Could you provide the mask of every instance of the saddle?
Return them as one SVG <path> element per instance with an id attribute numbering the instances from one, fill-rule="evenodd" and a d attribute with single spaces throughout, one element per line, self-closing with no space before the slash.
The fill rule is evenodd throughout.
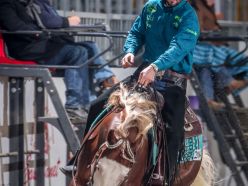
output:
<path id="1" fill-rule="evenodd" d="M 202 128 L 199 120 L 193 110 L 188 106 L 185 113 L 185 122 L 184 127 L 185 133 L 184 148 L 183 153 L 181 159 L 179 163 L 179 167 L 173 186 L 187 186 L 192 184 L 199 171 L 201 164 L 203 148 L 203 143 Z M 159 144 L 152 151 L 152 156 L 157 153 L 156 163 L 155 161 L 155 166 L 147 166 L 151 169 L 146 173 L 149 179 L 144 181 L 144 185 L 154 186 L 158 186 L 169 185 L 169 183 L 165 183 L 166 175 L 165 171 L 167 167 L 165 163 L 168 153 L 164 151 L 165 140 L 163 140 L 164 136 L 163 131 L 157 131 L 157 136 Z M 153 138 L 149 140 L 154 140 Z M 158 152 L 153 152 L 156 151 Z"/>

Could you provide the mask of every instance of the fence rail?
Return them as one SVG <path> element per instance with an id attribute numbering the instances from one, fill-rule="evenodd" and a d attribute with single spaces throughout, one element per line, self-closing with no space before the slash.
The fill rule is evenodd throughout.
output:
<path id="1" fill-rule="evenodd" d="M 110 14 L 138 14 L 141 10 L 144 4 L 148 0 L 50 0 L 55 7 L 60 10 L 69 11 L 73 10 L 77 11 L 86 12 L 103 13 Z M 225 20 L 237 20 L 248 21 L 248 15 L 247 11 L 248 5 L 248 0 L 238 0 L 234 1 L 228 0 L 215 0 L 215 12 L 218 17 Z"/>
<path id="2" fill-rule="evenodd" d="M 69 11 L 73 10 L 78 11 L 89 12 L 102 13 L 111 14 L 115 13 L 120 14 L 138 14 L 141 10 L 146 0 L 52 0 L 52 3 L 57 9 L 62 10 Z"/>
<path id="3" fill-rule="evenodd" d="M 65 16 L 69 16 L 73 14 L 75 14 L 81 17 L 82 23 L 83 24 L 105 24 L 107 32 L 108 31 L 119 31 L 126 32 L 130 30 L 132 24 L 137 16 L 138 15 L 130 14 L 105 14 L 101 13 L 83 12 L 76 12 L 72 13 L 71 11 L 59 11 L 59 14 Z M 222 27 L 222 32 L 220 33 L 224 36 L 244 36 L 248 35 L 247 30 L 248 32 L 248 23 L 243 22 L 225 21 L 219 21 L 219 22 Z M 114 44 L 112 50 L 105 55 L 106 59 L 111 59 L 119 55 L 122 51 L 123 46 L 125 39 L 125 38 L 121 37 L 123 38 L 113 38 L 113 42 Z M 99 43 L 100 48 L 102 49 L 106 48 L 104 43 L 105 42 L 100 39 L 96 39 L 97 43 Z M 243 48 L 242 44 L 240 43 L 229 43 L 235 48 L 239 49 Z M 117 60 L 116 62 L 112 64 L 118 64 Z M 81 38 L 84 39 L 86 38 Z"/>

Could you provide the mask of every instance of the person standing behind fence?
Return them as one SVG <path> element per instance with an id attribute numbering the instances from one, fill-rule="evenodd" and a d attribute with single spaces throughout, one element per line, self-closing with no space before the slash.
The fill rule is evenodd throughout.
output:
<path id="1" fill-rule="evenodd" d="M 126 54 L 122 60 L 122 66 L 126 68 L 134 65 L 134 56 L 143 45 L 145 46 L 145 51 L 143 56 L 144 60 L 143 64 L 139 67 L 135 73 L 138 77 L 138 83 L 142 86 L 146 86 L 153 83 L 155 87 L 163 96 L 166 101 L 162 110 L 162 115 L 165 122 L 168 122 L 167 133 L 167 137 L 169 156 L 168 166 L 169 170 L 168 177 L 169 185 L 173 185 L 173 183 L 177 169 L 183 144 L 184 134 L 184 117 L 185 109 L 186 79 L 186 75 L 190 73 L 192 69 L 192 65 L 193 51 L 199 35 L 199 28 L 198 19 L 195 11 L 186 0 L 150 0 L 145 5 L 141 13 L 135 21 L 130 31 L 124 46 L 124 50 Z"/>
<path id="2" fill-rule="evenodd" d="M 48 0 L 33 0 L 33 4 L 38 6 L 40 10 L 38 13 L 40 20 L 44 27 L 45 28 L 50 29 L 54 29 L 67 28 L 80 25 L 81 21 L 80 17 L 75 15 L 67 17 L 60 16 L 57 12 L 55 8 L 52 6 Z M 116 77 L 112 71 L 109 66 L 104 66 L 103 68 L 99 69 L 89 69 L 89 73 L 91 78 L 89 79 L 89 83 L 85 81 L 84 83 L 88 83 L 90 87 L 94 88 L 93 85 L 94 84 L 93 80 L 96 81 L 96 86 L 98 86 L 104 89 L 107 88 L 111 87 L 118 82 L 117 78 Z M 82 46 L 86 48 L 88 52 L 88 58 L 90 58 L 100 53 L 100 50 L 97 44 L 93 41 L 86 41 L 75 43 L 74 44 L 73 37 L 67 36 L 68 43 Z M 89 107 L 91 99 L 90 98 L 90 92 L 87 92 L 87 90 L 82 90 L 82 100 L 83 104 Z M 105 59 L 101 56 L 97 58 L 91 63 L 94 65 L 103 65 L 107 63 Z M 66 36 L 61 36 L 64 37 Z"/>
<path id="3" fill-rule="evenodd" d="M 72 66 L 84 64 L 88 57 L 87 49 L 82 46 L 77 46 L 70 44 L 63 39 L 55 36 L 48 37 L 42 34 L 35 34 L 31 35 L 23 34 L 13 34 L 15 35 L 4 34 L 3 36 L 8 48 L 9 55 L 14 58 L 21 60 L 33 60 L 40 64 L 51 65 L 72 65 Z M 9 31 L 38 31 L 42 29 L 37 22 L 32 17 L 29 10 L 26 7 L 29 1 L 23 0 L 0 0 L 0 28 Z M 81 124 L 87 121 L 87 112 L 84 104 L 82 101 L 82 90 L 89 90 L 89 87 L 83 82 L 88 81 L 88 66 L 80 69 L 66 69 L 64 77 L 66 88 L 66 99 L 65 108 L 70 111 L 70 115 L 79 117 Z"/>
<path id="4" fill-rule="evenodd" d="M 194 60 L 195 68 L 202 86 L 203 90 L 209 106 L 215 110 L 221 109 L 225 107 L 224 103 L 216 101 L 215 96 L 214 85 L 218 85 L 216 87 L 220 89 L 226 88 L 228 93 L 246 87 L 248 84 L 248 67 L 247 62 L 245 64 L 245 60 L 247 61 L 247 56 L 239 54 L 238 51 L 228 46 L 226 42 L 198 42 L 198 43 L 194 51 L 193 60 Z M 195 9 L 198 15 L 202 32 L 211 32 L 209 33 L 217 32 L 221 30 L 221 26 L 218 24 L 217 19 L 213 11 L 213 3 L 210 8 L 207 0 L 191 0 L 191 4 Z M 240 65 L 240 61 L 244 61 L 243 65 Z M 228 61 L 229 57 L 232 60 Z M 225 64 L 228 60 L 227 66 Z"/>

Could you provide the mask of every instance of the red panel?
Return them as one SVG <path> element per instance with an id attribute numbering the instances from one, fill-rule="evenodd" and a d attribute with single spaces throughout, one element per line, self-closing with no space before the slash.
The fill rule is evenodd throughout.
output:
<path id="1" fill-rule="evenodd" d="M 3 38 L 1 32 L 0 34 L 0 65 L 1 63 L 4 64 L 37 64 L 36 62 L 32 61 L 27 61 L 12 59 L 7 56 L 5 52 L 5 47 Z"/>
<path id="2" fill-rule="evenodd" d="M 33 64 L 32 65 L 38 64 L 32 61 L 24 61 L 12 59 L 4 57 L 1 57 L 0 55 L 0 64 L 31 64 L 29 65 Z"/>
<path id="3" fill-rule="evenodd" d="M 6 57 L 6 55 L 4 49 L 4 43 L 1 33 L 0 36 L 0 57 Z"/>

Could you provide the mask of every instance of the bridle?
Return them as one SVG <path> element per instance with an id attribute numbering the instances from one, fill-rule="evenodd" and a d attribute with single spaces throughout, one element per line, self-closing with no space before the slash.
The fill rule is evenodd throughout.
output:
<path id="1" fill-rule="evenodd" d="M 130 145 L 130 142 L 121 138 L 114 144 L 109 144 L 109 142 L 107 141 L 102 144 L 99 148 L 94 157 L 91 163 L 88 168 L 93 167 L 93 171 L 87 184 L 88 186 L 93 185 L 94 181 L 93 179 L 94 177 L 95 172 L 98 167 L 98 164 L 103 154 L 106 150 L 114 150 L 118 148 L 121 148 L 121 157 L 126 160 L 130 162 L 132 164 L 131 168 L 135 162 L 135 157 Z M 125 182 L 126 181 L 126 177 L 122 182 L 121 184 Z M 129 173 L 131 170 L 130 168 Z"/>
<path id="2" fill-rule="evenodd" d="M 120 138 L 117 142 L 113 144 L 109 144 L 109 143 L 110 142 L 106 141 L 100 146 L 91 162 L 88 166 L 92 168 L 91 175 L 87 184 L 88 186 L 93 185 L 93 182 L 94 174 L 98 167 L 98 163 L 101 158 L 103 154 L 106 150 L 112 150 L 116 149 L 121 148 L 121 157 L 129 162 L 131 166 L 129 172 L 131 171 L 135 162 L 135 157 L 130 145 L 130 141 Z M 105 109 L 107 114 L 91 128 L 84 138 L 79 150 L 77 152 L 75 156 L 75 160 L 73 166 L 74 167 L 76 167 L 76 163 L 78 162 L 79 155 L 82 151 L 88 139 L 97 127 L 102 123 L 101 121 L 109 115 L 114 112 L 121 112 L 124 108 L 125 110 L 124 105 L 120 104 L 118 105 L 108 105 Z M 153 87 L 143 87 L 136 83 L 129 89 L 129 93 L 128 96 L 131 96 L 133 92 L 145 93 L 148 95 L 153 94 L 155 101 L 158 101 L 158 95 L 156 91 Z M 158 130 L 163 130 L 163 124 L 161 124 L 162 118 L 159 107 L 158 109 L 157 107 L 157 113 L 156 115 L 157 119 L 155 119 L 154 131 L 157 132 L 158 128 L 160 129 Z M 76 185 L 75 174 L 75 169 L 73 169 L 72 174 L 74 185 Z M 155 143 L 158 143 L 158 139 L 156 137 L 157 135 L 155 134 Z M 123 183 L 128 179 L 127 175 L 122 182 Z M 152 174 L 151 174 L 149 179 L 147 180 L 150 180 L 152 176 Z M 166 139 L 165 137 L 164 140 Z"/>
<path id="3" fill-rule="evenodd" d="M 78 151 L 76 152 L 75 156 L 75 160 L 73 164 L 72 176 L 72 180 L 73 180 L 75 186 L 76 186 L 75 174 L 75 170 L 74 167 L 76 167 L 76 163 L 78 162 L 78 158 L 80 154 L 84 147 L 84 146 L 88 139 L 97 127 L 101 124 L 101 120 L 96 123 L 95 122 L 97 121 L 97 117 L 96 119 L 93 123 L 92 126 L 95 125 L 93 126 L 95 127 L 91 127 L 89 131 L 84 138 L 83 142 L 82 142 L 80 147 Z M 105 118 L 106 117 L 111 114 L 114 110 L 114 106 L 112 105 L 108 105 L 102 112 L 101 114 L 106 113 L 106 114 Z M 102 119 L 104 119 L 103 117 Z"/>

